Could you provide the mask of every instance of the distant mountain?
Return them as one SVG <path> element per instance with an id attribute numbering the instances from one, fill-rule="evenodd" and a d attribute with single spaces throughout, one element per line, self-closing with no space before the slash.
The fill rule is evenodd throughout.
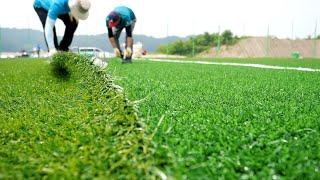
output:
<path id="1" fill-rule="evenodd" d="M 38 44 L 44 49 L 46 49 L 43 32 L 38 30 L 25 29 L 5 28 L 1 28 L 0 47 L 0 51 L 11 52 L 19 51 L 23 49 L 30 50 Z M 70 46 L 95 47 L 111 52 L 112 50 L 110 43 L 108 41 L 108 37 L 106 33 L 105 34 L 91 35 L 79 35 L 74 37 L 73 42 Z M 155 38 L 150 36 L 140 35 L 134 35 L 134 41 L 136 42 L 140 41 L 148 52 L 154 52 L 159 45 L 165 44 L 179 40 L 186 40 L 188 37 L 183 38 L 175 36 L 171 36 L 164 38 Z M 122 34 L 120 41 L 124 43 L 124 34 Z"/>

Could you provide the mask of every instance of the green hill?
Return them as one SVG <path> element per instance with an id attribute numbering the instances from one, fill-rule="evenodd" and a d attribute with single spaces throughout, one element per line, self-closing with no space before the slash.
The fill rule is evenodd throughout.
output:
<path id="1" fill-rule="evenodd" d="M 23 49 L 30 50 L 38 44 L 44 49 L 46 48 L 44 38 L 43 32 L 38 30 L 25 29 L 5 28 L 1 28 L 1 51 L 8 51 L 10 52 L 19 51 Z M 72 46 L 84 46 L 97 47 L 106 51 L 113 51 L 107 39 L 107 34 L 89 35 L 76 35 L 73 40 Z M 135 42 L 139 41 L 143 43 L 145 49 L 149 52 L 154 52 L 158 46 L 176 41 L 181 39 L 182 40 L 187 38 L 181 38 L 176 36 L 172 36 L 165 38 L 157 38 L 149 36 L 141 35 L 134 34 L 134 38 Z M 120 40 L 123 42 L 124 35 L 122 35 Z"/>

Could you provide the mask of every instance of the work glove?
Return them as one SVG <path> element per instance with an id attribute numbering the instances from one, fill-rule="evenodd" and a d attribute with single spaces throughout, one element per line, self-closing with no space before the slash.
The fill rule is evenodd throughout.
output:
<path id="1" fill-rule="evenodd" d="M 54 47 L 54 49 L 50 49 L 49 52 L 49 57 L 53 57 L 53 55 L 57 53 L 57 51 Z"/>
<path id="2" fill-rule="evenodd" d="M 121 53 L 119 49 L 118 48 L 114 48 L 114 53 L 116 57 L 121 57 Z"/>
<path id="3" fill-rule="evenodd" d="M 124 54 L 125 58 L 131 58 L 132 54 L 132 51 L 130 47 L 127 47 Z"/>

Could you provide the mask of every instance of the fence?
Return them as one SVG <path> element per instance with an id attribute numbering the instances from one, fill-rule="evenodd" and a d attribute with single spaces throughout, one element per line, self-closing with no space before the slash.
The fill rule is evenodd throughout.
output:
<path id="1" fill-rule="evenodd" d="M 317 33 L 317 23 L 316 23 L 314 31 L 308 35 L 302 38 L 295 38 L 293 22 L 290 33 L 288 28 L 287 38 L 279 38 L 270 34 L 270 27 L 268 24 L 266 34 L 263 36 L 250 36 L 250 34 L 246 34 L 243 32 L 242 36 L 247 36 L 249 37 L 243 38 L 234 45 L 221 45 L 221 39 L 218 39 L 217 47 L 212 47 L 209 51 L 201 53 L 197 55 L 194 54 L 194 50 L 195 46 L 193 42 L 193 48 L 192 52 L 193 56 L 208 57 L 221 57 L 258 58 L 264 57 L 287 58 L 300 58 L 304 57 L 313 58 L 320 58 L 320 39 Z M 222 27 L 218 26 L 218 34 L 222 35 L 221 34 L 221 28 Z M 167 38 L 169 33 L 168 26 L 167 27 Z M 213 31 L 207 31 L 210 33 L 216 33 Z"/>

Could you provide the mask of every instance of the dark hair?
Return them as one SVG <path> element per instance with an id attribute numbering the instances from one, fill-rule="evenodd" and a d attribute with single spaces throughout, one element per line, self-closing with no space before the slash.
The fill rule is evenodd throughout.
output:
<path id="1" fill-rule="evenodd" d="M 120 18 L 119 14 L 117 12 L 113 11 L 108 15 L 108 19 L 113 21 L 114 22 L 118 21 Z"/>

